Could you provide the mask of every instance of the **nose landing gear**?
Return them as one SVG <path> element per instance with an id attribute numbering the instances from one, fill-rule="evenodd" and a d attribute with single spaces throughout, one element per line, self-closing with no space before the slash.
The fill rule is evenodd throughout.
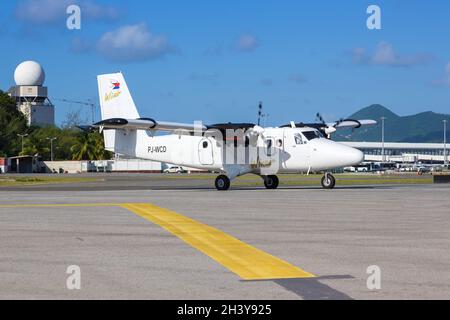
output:
<path id="1" fill-rule="evenodd" d="M 324 176 L 321 181 L 322 187 L 325 189 L 332 189 L 334 188 L 336 184 L 336 180 L 334 176 L 330 173 L 326 172 Z"/>

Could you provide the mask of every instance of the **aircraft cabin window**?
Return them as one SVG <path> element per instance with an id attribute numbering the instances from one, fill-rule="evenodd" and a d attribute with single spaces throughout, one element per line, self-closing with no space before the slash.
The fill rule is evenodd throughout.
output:
<path id="1" fill-rule="evenodd" d="M 278 139 L 277 142 L 277 147 L 282 148 L 283 144 L 283 141 L 280 139 Z"/>
<path id="2" fill-rule="evenodd" d="M 203 147 L 204 149 L 208 148 L 208 142 L 206 141 L 203 142 Z"/>
<path id="3" fill-rule="evenodd" d="M 306 137 L 308 141 L 319 138 L 321 138 L 324 136 L 318 131 L 306 131 L 302 132 L 305 137 Z"/>
<path id="4" fill-rule="evenodd" d="M 297 133 L 295 134 L 294 135 L 295 142 L 298 146 L 299 145 L 303 144 L 303 140 L 301 134 Z"/>
<path id="5" fill-rule="evenodd" d="M 266 140 L 267 156 L 270 156 L 268 157 L 272 156 L 272 151 L 273 141 L 272 139 L 268 139 L 269 140 Z"/>
<path id="6" fill-rule="evenodd" d="M 245 136 L 245 147 L 249 147 L 250 143 L 250 140 L 248 136 Z"/>

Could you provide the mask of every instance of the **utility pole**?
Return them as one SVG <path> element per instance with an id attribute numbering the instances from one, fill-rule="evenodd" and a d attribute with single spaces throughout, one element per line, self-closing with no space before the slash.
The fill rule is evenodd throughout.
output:
<path id="1" fill-rule="evenodd" d="M 384 117 L 381 118 L 382 122 L 382 162 L 385 162 L 385 122 L 386 118 Z"/>
<path id="2" fill-rule="evenodd" d="M 54 160 L 53 145 L 53 141 L 58 139 L 56 137 L 52 138 L 48 137 L 49 138 L 45 138 L 50 141 L 51 147 L 51 162 L 55 161 Z"/>
<path id="3" fill-rule="evenodd" d="M 84 105 L 89 106 L 91 107 L 92 119 L 92 124 L 96 123 L 95 122 L 95 111 L 96 105 L 97 104 L 93 103 L 89 98 L 88 100 L 86 100 L 89 102 Z"/>
<path id="4" fill-rule="evenodd" d="M 28 136 L 28 134 L 17 134 L 18 137 L 22 137 L 21 138 L 22 149 L 21 154 L 24 155 L 24 138 Z"/>
<path id="5" fill-rule="evenodd" d="M 444 166 L 446 166 L 448 165 L 447 148 L 447 126 L 448 120 L 443 120 L 444 126 Z"/>

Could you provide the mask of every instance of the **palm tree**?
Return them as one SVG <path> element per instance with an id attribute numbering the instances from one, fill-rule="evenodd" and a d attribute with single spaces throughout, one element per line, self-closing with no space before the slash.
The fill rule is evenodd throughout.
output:
<path id="1" fill-rule="evenodd" d="M 104 146 L 103 137 L 99 133 L 93 132 L 95 133 L 82 133 L 76 144 L 71 147 L 72 157 L 73 160 L 81 161 L 82 160 L 103 160 L 109 158 L 110 156 L 109 152 L 105 151 Z"/>

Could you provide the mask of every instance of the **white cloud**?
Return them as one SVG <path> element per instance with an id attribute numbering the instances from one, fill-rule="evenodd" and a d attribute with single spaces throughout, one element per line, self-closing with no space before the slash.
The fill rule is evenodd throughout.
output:
<path id="1" fill-rule="evenodd" d="M 380 42 L 377 46 L 376 51 L 372 54 L 368 53 L 365 48 L 356 48 L 352 50 L 352 56 L 354 63 L 359 64 L 365 64 L 385 66 L 402 67 L 410 67 L 418 65 L 425 64 L 430 61 L 430 57 L 424 54 L 406 55 L 402 55 L 398 54 L 392 45 L 386 42 Z"/>
<path id="2" fill-rule="evenodd" d="M 87 19 L 94 20 L 106 20 L 104 21 L 112 20 L 110 21 L 118 20 L 123 12 L 123 10 L 119 10 L 118 8 L 111 6 L 100 5 L 94 2 L 90 1 L 81 1 L 80 5 L 82 12 Z"/>
<path id="3" fill-rule="evenodd" d="M 38 24 L 51 24 L 56 22 L 63 21 L 66 17 L 66 7 L 72 3 L 70 0 L 27 0 L 19 2 L 16 8 L 16 17 L 21 21 L 25 23 Z"/>
<path id="4" fill-rule="evenodd" d="M 352 56 L 354 63 L 360 64 L 365 63 L 369 60 L 369 57 L 368 57 L 365 49 L 363 48 L 354 48 L 352 51 Z"/>
<path id="5" fill-rule="evenodd" d="M 393 48 L 392 45 L 385 42 L 380 42 L 382 43 L 379 43 L 375 52 L 372 58 L 373 63 L 375 64 L 386 65 L 392 65 L 399 64 L 403 63 L 403 58 L 398 57 Z"/>
<path id="6" fill-rule="evenodd" d="M 120 62 L 134 62 L 151 60 L 161 58 L 168 54 L 172 53 L 176 50 L 171 45 L 165 36 L 152 34 L 145 23 L 140 24 L 124 26 L 114 31 L 108 32 L 103 35 L 97 43 L 96 48 L 101 55 L 110 60 Z"/>
<path id="7" fill-rule="evenodd" d="M 92 0 L 23 0 L 18 3 L 16 7 L 15 14 L 18 20 L 24 24 L 41 25 L 50 25 L 60 23 L 64 23 L 67 18 L 66 10 L 68 6 L 74 4 L 80 6 L 82 16 L 88 20 L 103 21 L 110 21 L 119 19 L 122 11 L 115 7 L 98 4 Z"/>
<path id="8" fill-rule="evenodd" d="M 259 47 L 259 43 L 256 37 L 252 35 L 248 34 L 243 34 L 245 35 L 241 35 L 237 41 L 236 45 L 236 49 L 241 52 L 250 52 L 254 51 Z"/>

